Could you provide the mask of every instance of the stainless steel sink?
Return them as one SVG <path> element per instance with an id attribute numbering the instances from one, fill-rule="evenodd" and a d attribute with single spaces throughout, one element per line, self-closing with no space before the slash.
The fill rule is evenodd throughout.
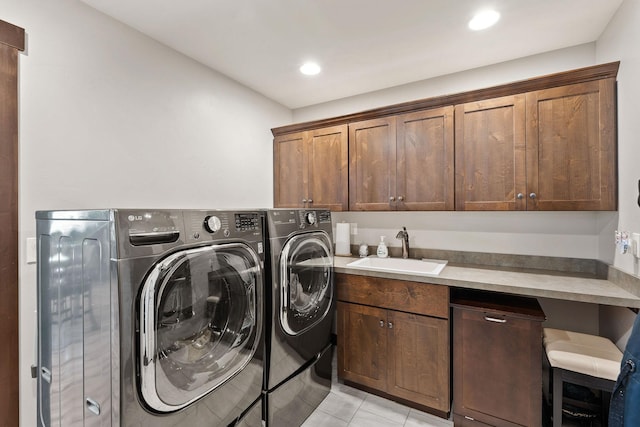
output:
<path id="1" fill-rule="evenodd" d="M 347 264 L 347 267 L 366 270 L 393 272 L 426 276 L 438 276 L 447 264 L 447 260 L 420 259 L 384 258 L 372 257 L 363 258 Z"/>

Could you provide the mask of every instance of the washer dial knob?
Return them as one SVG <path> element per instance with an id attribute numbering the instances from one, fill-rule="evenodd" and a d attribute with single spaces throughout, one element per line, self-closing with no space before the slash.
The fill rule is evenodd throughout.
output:
<path id="1" fill-rule="evenodd" d="M 305 219 L 306 223 L 310 225 L 314 225 L 316 222 L 316 217 L 315 212 L 307 212 L 305 215 Z"/>
<path id="2" fill-rule="evenodd" d="M 217 232 L 221 227 L 221 222 L 219 218 L 216 216 L 210 215 L 205 217 L 204 222 L 204 227 L 208 232 L 213 233 Z"/>

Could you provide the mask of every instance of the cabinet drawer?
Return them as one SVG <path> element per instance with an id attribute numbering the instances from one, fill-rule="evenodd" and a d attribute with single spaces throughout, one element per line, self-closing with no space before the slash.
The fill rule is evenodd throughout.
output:
<path id="1" fill-rule="evenodd" d="M 342 274 L 336 274 L 335 278 L 338 296 L 338 300 L 367 305 L 443 318 L 449 318 L 449 288 L 445 286 L 398 280 L 361 276 Z"/>

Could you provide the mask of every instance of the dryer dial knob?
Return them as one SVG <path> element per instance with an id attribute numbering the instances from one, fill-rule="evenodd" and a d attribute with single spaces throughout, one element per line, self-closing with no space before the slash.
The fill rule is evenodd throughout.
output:
<path id="1" fill-rule="evenodd" d="M 305 219 L 306 223 L 310 225 L 314 225 L 316 222 L 316 216 L 314 212 L 307 212 L 305 215 Z"/>
<path id="2" fill-rule="evenodd" d="M 204 227 L 208 232 L 213 233 L 217 232 L 221 227 L 221 222 L 219 218 L 216 216 L 210 215 L 205 217 L 204 222 Z"/>

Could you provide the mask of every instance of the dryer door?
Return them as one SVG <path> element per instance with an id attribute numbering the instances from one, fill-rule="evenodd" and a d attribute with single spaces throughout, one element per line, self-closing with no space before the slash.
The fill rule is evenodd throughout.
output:
<path id="1" fill-rule="evenodd" d="M 283 329 L 288 335 L 298 335 L 313 327 L 327 315 L 333 303 L 333 258 L 331 248 L 331 240 L 325 232 L 312 232 L 295 236 L 286 242 L 283 248 L 280 260 L 280 289 L 281 293 L 280 322 Z"/>
<path id="2" fill-rule="evenodd" d="M 240 243 L 235 243 L 187 249 L 168 256 L 155 265 L 145 280 L 139 302 L 139 374 L 142 397 L 150 409 L 160 412 L 170 412 L 184 407 L 214 390 L 245 367 L 252 358 L 259 344 L 262 321 L 262 274 L 258 257 L 250 247 Z"/>

